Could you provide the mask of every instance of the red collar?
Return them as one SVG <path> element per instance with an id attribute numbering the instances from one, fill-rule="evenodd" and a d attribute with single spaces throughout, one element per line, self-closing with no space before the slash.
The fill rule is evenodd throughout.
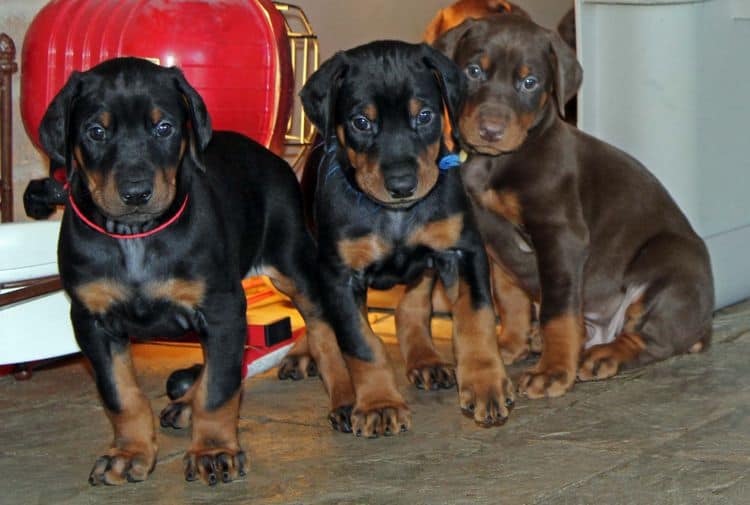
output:
<path id="1" fill-rule="evenodd" d="M 89 219 L 80 211 L 73 198 L 72 192 L 69 191 L 69 201 L 72 209 L 79 218 L 90 227 L 95 230 L 110 237 L 117 239 L 129 239 L 144 238 L 162 231 L 173 223 L 183 214 L 188 202 L 188 195 L 186 195 L 181 206 L 174 216 L 157 227 L 148 231 L 131 235 L 125 234 L 114 234 L 109 232 Z"/>

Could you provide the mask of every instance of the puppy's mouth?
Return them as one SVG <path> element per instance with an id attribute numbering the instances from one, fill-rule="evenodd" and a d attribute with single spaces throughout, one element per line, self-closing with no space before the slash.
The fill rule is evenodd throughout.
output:
<path id="1" fill-rule="evenodd" d="M 522 114 L 520 117 L 513 113 L 505 117 L 486 115 L 480 112 L 481 106 L 476 106 L 473 113 L 462 116 L 459 120 L 459 131 L 462 144 L 466 150 L 492 156 L 497 156 L 516 151 L 522 146 L 528 135 L 528 128 L 533 121 L 533 115 Z"/>

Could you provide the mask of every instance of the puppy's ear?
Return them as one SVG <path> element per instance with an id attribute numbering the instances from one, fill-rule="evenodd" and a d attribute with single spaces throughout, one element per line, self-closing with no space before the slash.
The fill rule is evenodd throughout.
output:
<path id="1" fill-rule="evenodd" d="M 461 40 L 469 33 L 470 29 L 476 25 L 476 20 L 472 18 L 468 18 L 460 24 L 444 33 L 431 44 L 434 48 L 449 58 L 453 60 L 457 48 Z"/>
<path id="2" fill-rule="evenodd" d="M 312 74 L 300 92 L 300 96 L 305 113 L 324 138 L 324 142 L 328 143 L 333 134 L 336 102 L 342 79 L 348 69 L 348 64 L 346 60 L 346 55 L 342 52 L 338 52 L 322 64 L 318 70 Z"/>
<path id="3" fill-rule="evenodd" d="M 425 54 L 423 60 L 427 67 L 433 70 L 438 82 L 440 88 L 443 101 L 448 113 L 453 139 L 456 145 L 458 145 L 458 125 L 457 123 L 467 86 L 466 79 L 463 73 L 454 62 L 430 46 L 423 44 L 422 46 Z"/>
<path id="4" fill-rule="evenodd" d="M 565 105 L 578 91 L 582 82 L 583 72 L 581 65 L 577 60 L 575 52 L 564 41 L 556 32 L 549 31 L 551 63 L 552 68 L 555 73 L 554 85 L 555 89 L 555 95 L 560 115 L 565 117 Z"/>
<path id="5" fill-rule="evenodd" d="M 189 111 L 191 127 L 190 136 L 190 156 L 200 170 L 206 171 L 206 168 L 203 159 L 203 153 L 211 139 L 212 131 L 211 120 L 204 102 L 202 98 L 196 90 L 188 83 L 181 70 L 176 67 L 171 67 L 174 74 L 176 88 L 180 91 L 187 105 Z"/>
<path id="6" fill-rule="evenodd" d="M 72 111 L 73 104 L 80 92 L 81 86 L 81 73 L 73 72 L 66 83 L 54 98 L 47 109 L 41 121 L 39 128 L 39 138 L 44 149 L 54 166 L 65 166 L 69 176 L 72 169 L 71 148 L 70 116 Z"/>

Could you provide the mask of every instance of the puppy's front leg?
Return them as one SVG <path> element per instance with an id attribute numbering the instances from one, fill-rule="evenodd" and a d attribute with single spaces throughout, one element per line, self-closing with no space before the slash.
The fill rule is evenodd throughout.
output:
<path id="1" fill-rule="evenodd" d="M 355 392 L 355 403 L 351 416 L 351 428 L 355 435 L 373 438 L 381 435 L 391 435 L 410 430 L 411 424 L 411 414 L 403 398 L 396 385 L 394 374 L 387 357 L 382 341 L 372 330 L 366 316 L 366 283 L 352 272 L 345 269 L 329 267 L 323 270 L 324 285 L 323 294 L 324 306 L 328 316 L 335 329 L 337 339 L 350 373 Z"/>
<path id="2" fill-rule="evenodd" d="M 528 226 L 537 256 L 541 288 L 541 301 L 540 320 L 542 339 L 542 354 L 537 364 L 522 375 L 519 384 L 519 392 L 530 398 L 559 397 L 570 389 L 574 382 L 584 336 L 582 313 L 583 268 L 588 254 L 588 232 L 581 219 L 573 222 L 535 224 L 531 221 Z M 564 215 L 575 215 L 575 212 L 568 212 Z"/>
<path id="3" fill-rule="evenodd" d="M 488 261 L 484 249 L 480 246 L 473 249 L 463 249 L 455 260 L 457 277 L 443 273 L 443 281 L 452 304 L 453 320 L 453 342 L 457 365 L 457 376 L 460 406 L 463 412 L 481 426 L 504 425 L 514 404 L 513 387 L 508 377 L 498 348 L 495 330 L 495 316 L 490 289 Z"/>
<path id="4" fill-rule="evenodd" d="M 89 483 L 93 485 L 102 484 L 115 485 L 145 480 L 154 468 L 157 450 L 153 417 L 149 401 L 139 388 L 135 376 L 130 353 L 130 344 L 127 335 L 110 328 L 90 312 L 82 307 L 74 300 L 71 307 L 71 318 L 79 346 L 92 365 L 98 390 L 108 417 L 113 427 L 114 437 L 110 450 L 97 459 L 89 477 Z"/>
<path id="5" fill-rule="evenodd" d="M 227 482 L 245 474 L 245 455 L 238 442 L 238 425 L 242 372 L 242 362 L 246 337 L 245 297 L 238 282 L 235 290 L 227 293 L 214 293 L 199 312 L 197 325 L 204 354 L 205 364 L 192 392 L 192 445 L 184 457 L 185 477 L 189 482 L 198 478 L 212 486 L 220 480 Z"/>

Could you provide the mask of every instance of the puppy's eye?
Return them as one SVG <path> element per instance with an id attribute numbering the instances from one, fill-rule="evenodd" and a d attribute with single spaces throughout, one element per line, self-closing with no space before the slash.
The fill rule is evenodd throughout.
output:
<path id="1" fill-rule="evenodd" d="M 432 121 L 433 117 L 433 112 L 429 109 L 423 109 L 416 115 L 416 124 L 419 126 L 427 125 Z"/>
<path id="2" fill-rule="evenodd" d="M 530 91 L 535 90 L 538 85 L 538 79 L 534 76 L 528 76 L 522 80 L 522 86 L 525 90 Z"/>
<path id="3" fill-rule="evenodd" d="M 477 64 L 471 64 L 466 67 L 465 72 L 469 79 L 476 80 L 480 79 L 484 77 L 484 70 Z"/>
<path id="4" fill-rule="evenodd" d="M 160 121 L 154 128 L 154 132 L 155 136 L 160 137 L 166 137 L 171 133 L 173 129 L 173 125 L 166 121 Z"/>
<path id="5" fill-rule="evenodd" d="M 354 117 L 351 121 L 352 124 L 355 129 L 364 132 L 369 132 L 372 128 L 372 124 L 369 119 L 362 115 L 359 115 Z"/>
<path id="6" fill-rule="evenodd" d="M 95 124 L 88 127 L 87 133 L 90 139 L 98 142 L 106 139 L 106 131 L 101 125 Z"/>

